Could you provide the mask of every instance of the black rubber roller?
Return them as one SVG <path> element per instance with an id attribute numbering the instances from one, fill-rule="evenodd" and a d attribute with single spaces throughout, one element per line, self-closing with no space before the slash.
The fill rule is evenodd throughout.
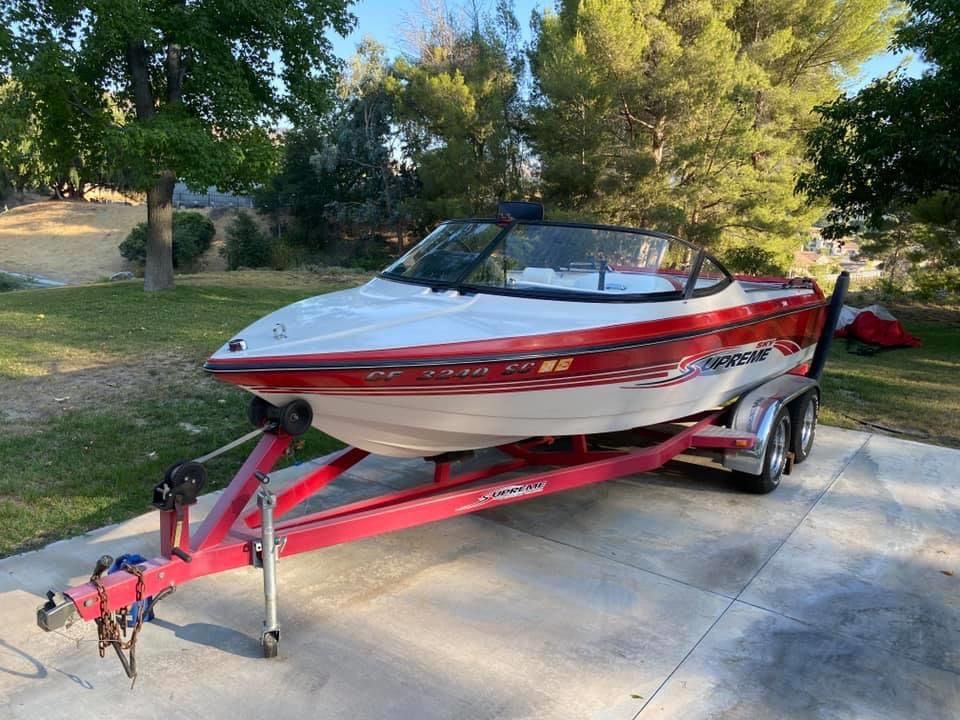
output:
<path id="1" fill-rule="evenodd" d="M 293 401 L 282 408 L 279 419 L 280 427 L 288 434 L 295 437 L 303 434 L 311 427 L 313 416 L 312 409 L 309 403 L 301 399 Z"/>

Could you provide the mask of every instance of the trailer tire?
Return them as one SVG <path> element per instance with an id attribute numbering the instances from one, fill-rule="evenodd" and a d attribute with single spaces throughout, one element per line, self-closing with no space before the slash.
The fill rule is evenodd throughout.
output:
<path id="1" fill-rule="evenodd" d="M 819 393 L 815 390 L 811 390 L 791 403 L 790 412 L 793 431 L 793 437 L 791 445 L 794 456 L 794 463 L 800 463 L 810 455 L 814 443 L 819 411 Z"/>
<path id="2" fill-rule="evenodd" d="M 791 419 L 788 408 L 783 408 L 778 413 L 774 421 L 765 451 L 762 472 L 758 476 L 746 473 L 738 473 L 746 491 L 756 494 L 768 494 L 778 487 L 788 461 L 788 454 L 792 442 Z"/>

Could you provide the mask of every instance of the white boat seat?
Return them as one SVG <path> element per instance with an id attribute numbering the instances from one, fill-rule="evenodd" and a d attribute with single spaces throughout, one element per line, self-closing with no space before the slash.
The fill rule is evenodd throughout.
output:
<path id="1" fill-rule="evenodd" d="M 628 273 L 608 272 L 605 276 L 605 292 L 616 293 L 634 294 L 664 292 L 672 292 L 676 290 L 673 284 L 664 278 L 653 275 L 645 275 Z M 590 273 L 577 278 L 573 285 L 576 289 L 591 290 L 598 290 L 599 277 L 597 273 Z"/>
<path id="2" fill-rule="evenodd" d="M 523 269 L 520 279 L 520 282 L 543 284 L 555 284 L 556 278 L 556 273 L 552 268 L 538 267 L 527 267 Z"/>

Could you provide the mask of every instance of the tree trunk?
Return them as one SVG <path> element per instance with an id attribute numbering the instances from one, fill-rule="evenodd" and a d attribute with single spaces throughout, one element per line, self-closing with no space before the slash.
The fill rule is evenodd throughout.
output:
<path id="1" fill-rule="evenodd" d="M 162 172 L 156 184 L 147 192 L 148 230 L 144 284 L 145 291 L 154 291 L 172 289 L 174 285 L 172 254 L 173 194 L 175 174 L 168 170 Z"/>

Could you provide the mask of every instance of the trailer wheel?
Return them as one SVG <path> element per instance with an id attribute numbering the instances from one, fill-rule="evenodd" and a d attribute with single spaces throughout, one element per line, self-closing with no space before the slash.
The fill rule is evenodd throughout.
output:
<path id="1" fill-rule="evenodd" d="M 745 489 L 749 492 L 757 494 L 768 494 L 778 487 L 787 463 L 792 438 L 790 413 L 787 408 L 783 408 L 776 416 L 767 445 L 764 457 L 763 469 L 760 475 L 755 475 L 744 473 L 739 473 Z"/>
<path id="2" fill-rule="evenodd" d="M 819 409 L 819 393 L 815 390 L 811 390 L 793 402 L 790 409 L 791 418 L 793 429 L 792 448 L 794 455 L 794 463 L 800 463 L 810 455 L 814 443 Z"/>

